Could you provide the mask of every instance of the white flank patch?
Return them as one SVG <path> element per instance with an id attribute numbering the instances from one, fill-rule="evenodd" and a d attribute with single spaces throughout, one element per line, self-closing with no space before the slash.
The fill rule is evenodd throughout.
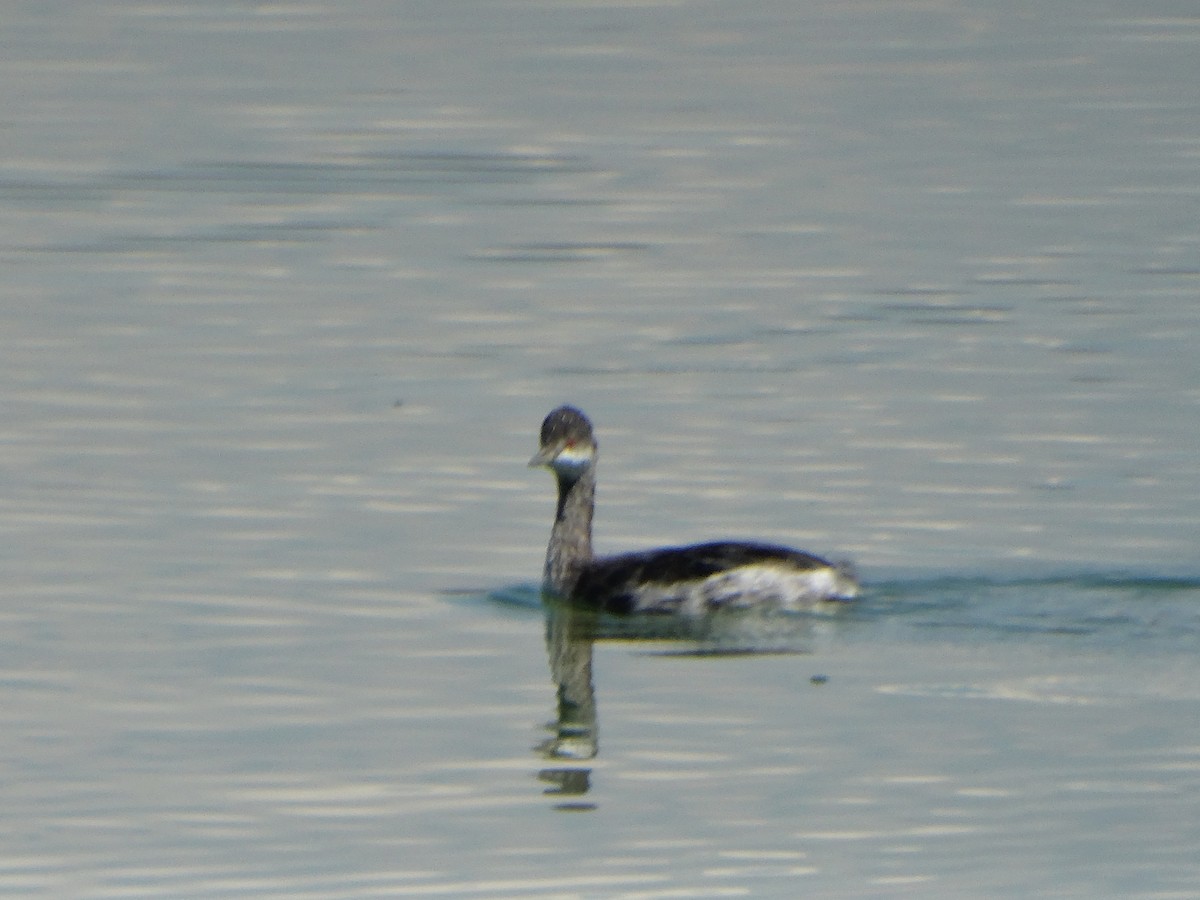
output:
<path id="1" fill-rule="evenodd" d="M 649 584 L 641 591 L 637 608 L 641 610 L 676 609 L 683 614 L 700 615 L 716 607 L 733 608 L 761 607 L 794 610 L 810 609 L 823 602 L 853 599 L 857 592 L 857 585 L 842 572 L 830 565 L 803 571 L 786 565 L 767 562 L 743 566 L 713 575 L 700 581 L 688 581 L 669 584 Z"/>

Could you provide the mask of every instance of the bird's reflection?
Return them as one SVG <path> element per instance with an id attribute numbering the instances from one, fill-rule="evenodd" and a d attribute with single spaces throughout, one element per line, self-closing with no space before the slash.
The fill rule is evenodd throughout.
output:
<path id="1" fill-rule="evenodd" d="M 612 616 L 574 607 L 545 595 L 542 604 L 545 616 L 547 652 L 551 677 L 556 689 L 556 718 L 546 726 L 550 736 L 534 748 L 548 763 L 537 775 L 547 786 L 544 792 L 555 799 L 555 810 L 586 811 L 597 807 L 585 798 L 591 789 L 592 764 L 599 751 L 598 721 L 592 663 L 595 641 L 603 639 L 657 643 L 656 656 L 723 657 L 804 653 L 809 652 L 812 640 L 834 624 L 829 618 L 730 612 L 695 618 L 668 616 Z"/>
<path id="2" fill-rule="evenodd" d="M 540 770 L 538 779 L 550 785 L 545 792 L 558 798 L 557 809 L 568 811 L 594 810 L 595 805 L 581 800 L 590 790 L 591 768 L 586 761 L 593 759 L 598 751 L 598 731 L 592 668 L 593 646 L 596 635 L 596 613 L 571 607 L 548 599 L 546 603 L 546 640 L 551 676 L 557 690 L 557 718 L 547 726 L 552 735 L 536 748 L 552 764 Z"/>

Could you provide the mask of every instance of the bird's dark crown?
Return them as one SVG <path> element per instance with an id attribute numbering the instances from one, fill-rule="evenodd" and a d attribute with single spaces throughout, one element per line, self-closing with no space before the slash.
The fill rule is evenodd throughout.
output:
<path id="1" fill-rule="evenodd" d="M 547 415 L 541 427 L 540 442 L 543 447 L 552 445 L 561 441 L 569 445 L 583 442 L 594 443 L 592 424 L 585 414 L 575 407 L 565 405 L 557 408 Z"/>

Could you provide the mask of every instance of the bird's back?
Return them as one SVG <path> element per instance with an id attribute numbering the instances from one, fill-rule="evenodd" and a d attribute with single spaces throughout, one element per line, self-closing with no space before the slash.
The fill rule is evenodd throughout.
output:
<path id="1" fill-rule="evenodd" d="M 615 612 L 679 612 L 695 614 L 722 607 L 773 606 L 786 609 L 803 608 L 825 602 L 848 600 L 857 594 L 857 585 L 848 567 L 835 565 L 819 557 L 789 548 L 768 544 L 724 541 L 659 549 L 591 560 L 581 571 L 570 599 L 584 606 Z"/>

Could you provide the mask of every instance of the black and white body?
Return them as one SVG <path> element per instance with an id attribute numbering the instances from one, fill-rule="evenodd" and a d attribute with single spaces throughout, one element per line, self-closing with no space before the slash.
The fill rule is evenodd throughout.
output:
<path id="1" fill-rule="evenodd" d="M 547 467 L 556 475 L 559 497 L 544 568 L 545 591 L 585 607 L 618 613 L 655 612 L 697 615 L 714 609 L 762 607 L 803 610 L 855 598 L 859 588 L 849 565 L 835 564 L 799 550 L 767 544 L 725 541 L 650 550 L 600 558 L 593 557 L 591 541 L 597 447 L 591 423 L 579 409 L 565 405 L 549 413 L 542 425 L 539 450 L 529 465 Z"/>

